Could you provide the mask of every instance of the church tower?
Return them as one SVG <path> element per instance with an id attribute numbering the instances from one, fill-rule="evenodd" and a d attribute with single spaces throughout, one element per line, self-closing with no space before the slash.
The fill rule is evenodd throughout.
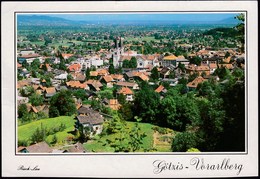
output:
<path id="1" fill-rule="evenodd" d="M 119 67 L 119 61 L 121 56 L 124 52 L 123 42 L 123 38 L 119 37 L 121 38 L 117 37 L 119 38 L 116 38 L 114 42 L 115 42 L 115 48 L 113 54 L 113 64 L 115 68 Z"/>

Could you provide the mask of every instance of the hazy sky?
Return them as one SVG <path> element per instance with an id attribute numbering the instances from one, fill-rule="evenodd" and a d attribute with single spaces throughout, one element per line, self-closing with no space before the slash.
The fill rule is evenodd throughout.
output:
<path id="1" fill-rule="evenodd" d="M 147 21 L 151 20 L 156 21 L 173 21 L 171 20 L 178 21 L 217 21 L 225 19 L 232 17 L 234 17 L 239 14 L 237 13 L 184 13 L 180 14 L 43 14 L 46 15 L 55 17 L 59 17 L 71 20 L 86 21 L 120 21 Z M 37 14 L 40 15 L 44 15 L 42 14 Z"/>

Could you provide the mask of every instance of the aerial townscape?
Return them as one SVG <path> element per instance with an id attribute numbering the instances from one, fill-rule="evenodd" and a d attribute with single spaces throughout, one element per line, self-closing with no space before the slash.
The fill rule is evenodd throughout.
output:
<path id="1" fill-rule="evenodd" d="M 245 151 L 246 98 L 246 71 L 245 20 L 244 14 L 232 13 L 226 14 L 177 14 L 180 20 L 174 18 L 174 14 L 145 14 L 93 15 L 85 14 L 85 19 L 77 19 L 77 15 L 52 14 L 37 15 L 31 14 L 17 14 L 16 59 L 16 73 L 17 93 L 16 97 L 17 153 L 69 153 L 164 152 L 235 152 Z M 197 19 L 207 16 L 208 20 Z"/>

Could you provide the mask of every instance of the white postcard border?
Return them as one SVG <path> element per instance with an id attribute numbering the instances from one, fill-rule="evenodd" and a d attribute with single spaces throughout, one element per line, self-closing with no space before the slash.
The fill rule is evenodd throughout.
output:
<path id="1" fill-rule="evenodd" d="M 1 13 L 2 27 L 1 41 L 2 45 L 1 53 L 2 65 L 2 147 L 2 166 L 3 176 L 36 176 L 41 177 L 45 176 L 68 177 L 158 177 L 166 178 L 171 177 L 201 177 L 254 176 L 258 175 L 258 81 L 258 71 L 257 36 L 258 32 L 257 19 L 257 1 L 233 1 L 229 2 L 203 1 L 197 1 L 193 2 L 187 1 L 166 1 L 158 2 L 154 1 L 148 2 L 121 2 L 117 1 L 101 2 L 91 2 L 6 2 L 2 3 L 2 9 Z M 248 154 L 237 154 L 233 153 L 227 154 L 213 154 L 203 153 L 199 155 L 180 155 L 176 154 L 172 155 L 73 155 L 48 155 L 36 156 L 32 155 L 20 156 L 15 155 L 15 112 L 14 108 L 15 102 L 14 98 L 16 86 L 14 82 L 15 75 L 14 68 L 16 64 L 14 53 L 15 48 L 14 25 L 15 12 L 64 12 L 69 11 L 92 12 L 137 11 L 144 12 L 155 11 L 161 12 L 188 11 L 221 11 L 225 12 L 238 11 L 247 11 L 247 40 L 248 76 L 248 142 Z M 243 168 L 239 174 L 237 174 L 238 170 L 224 170 L 218 171 L 197 170 L 191 166 L 191 161 L 194 157 L 201 159 L 203 158 L 205 162 L 219 163 L 225 159 L 230 159 L 230 163 L 243 164 Z M 179 163 L 189 167 L 189 169 L 183 170 L 166 170 L 158 174 L 156 174 L 153 164 L 157 160 L 164 160 L 178 165 Z M 17 170 L 20 165 L 36 166 L 41 169 L 37 171 L 25 171 Z"/>

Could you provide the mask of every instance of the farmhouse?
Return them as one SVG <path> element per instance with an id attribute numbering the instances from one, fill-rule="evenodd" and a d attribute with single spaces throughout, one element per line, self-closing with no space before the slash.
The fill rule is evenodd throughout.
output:
<path id="1" fill-rule="evenodd" d="M 80 126 L 85 127 L 89 127 L 92 135 L 96 134 L 100 134 L 102 131 L 103 126 L 102 125 L 104 121 L 104 117 L 97 111 L 94 110 L 83 106 L 78 109 L 78 114 L 79 114 L 76 118 L 76 127 L 78 130 Z"/>

